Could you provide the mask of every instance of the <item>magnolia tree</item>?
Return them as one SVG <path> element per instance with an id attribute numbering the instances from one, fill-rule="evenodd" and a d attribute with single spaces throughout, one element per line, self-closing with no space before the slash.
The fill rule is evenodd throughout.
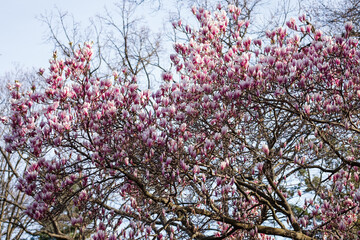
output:
<path id="1" fill-rule="evenodd" d="M 279 236 L 295 239 L 355 239 L 359 234 L 359 170 L 360 52 L 357 48 L 358 42 L 348 36 L 352 28 L 351 24 L 345 24 L 346 35 L 333 37 L 325 36 L 318 30 L 314 32 L 303 15 L 298 25 L 293 18 L 287 24 L 288 28 L 281 28 L 268 32 L 265 41 L 238 36 L 246 32 L 249 22 L 237 21 L 241 11 L 233 6 L 213 12 L 192 8 L 199 22 L 199 29 L 175 23 L 175 28 L 185 30 L 190 41 L 175 44 L 176 53 L 170 56 L 177 72 L 178 80 L 170 73 L 162 74 L 164 82 L 155 93 L 139 90 L 136 78 L 126 69 L 109 79 L 98 79 L 92 71 L 91 60 L 92 52 L 90 43 L 80 47 L 70 58 L 63 60 L 54 55 L 48 73 L 40 72 L 46 82 L 46 87 L 24 91 L 18 83 L 10 87 L 12 99 L 10 116 L 2 119 L 13 129 L 5 138 L 7 152 L 19 151 L 29 159 L 31 165 L 19 180 L 18 189 L 31 197 L 32 201 L 25 211 L 32 219 L 50 225 L 57 238 L 72 239 L 84 239 L 89 231 L 93 231 L 92 238 L 96 240 L 107 239 L 273 239 Z M 72 236 L 66 235 L 54 222 L 61 216 L 71 216 Z"/>
<path id="2" fill-rule="evenodd" d="M 9 134 L 9 127 L 3 125 L 0 121 L 0 177 L 1 175 L 0 184 L 0 233 L 1 239 L 7 240 L 14 239 L 23 239 L 30 232 L 39 227 L 39 225 L 35 223 L 33 219 L 29 218 L 24 212 L 26 204 L 29 198 L 24 193 L 17 190 L 16 188 L 17 180 L 25 171 L 27 164 L 27 159 L 22 157 L 22 155 L 15 152 L 11 154 L 5 151 L 5 145 L 2 139 L 4 135 Z M 4 114 L 9 113 L 10 107 L 10 95 L 6 88 L 6 84 L 19 78 L 26 86 L 31 86 L 30 82 L 35 82 L 37 78 L 37 74 L 33 74 L 27 71 L 23 71 L 15 67 L 15 70 L 0 77 L 2 84 L 0 87 L 0 111 Z"/>

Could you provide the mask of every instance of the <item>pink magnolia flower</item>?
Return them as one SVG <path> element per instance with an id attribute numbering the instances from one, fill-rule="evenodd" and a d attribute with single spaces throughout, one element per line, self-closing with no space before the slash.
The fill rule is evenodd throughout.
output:
<path id="1" fill-rule="evenodd" d="M 267 144 L 263 144 L 262 149 L 264 153 L 268 156 L 270 152 L 269 148 Z"/>

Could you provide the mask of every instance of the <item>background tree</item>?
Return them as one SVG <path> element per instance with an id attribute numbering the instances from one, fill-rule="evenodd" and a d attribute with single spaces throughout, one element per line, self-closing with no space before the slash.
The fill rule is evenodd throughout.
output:
<path id="1" fill-rule="evenodd" d="M 153 72 L 157 69 L 165 70 L 161 63 L 162 53 L 161 39 L 160 34 L 155 34 L 151 32 L 149 27 L 142 18 L 146 18 L 140 13 L 151 3 L 148 3 L 124 0 L 119 3 L 115 4 L 111 10 L 105 9 L 105 13 L 95 16 L 91 21 L 90 26 L 84 28 L 76 21 L 74 17 L 59 10 L 57 15 L 42 16 L 41 20 L 45 23 L 49 31 L 48 40 L 54 42 L 54 50 L 69 57 L 73 55 L 75 50 L 79 44 L 92 39 L 94 42 L 94 55 L 93 59 L 94 71 L 99 77 L 110 76 L 114 70 L 120 72 L 125 68 L 133 75 L 146 79 L 144 88 L 151 88 L 155 81 Z M 151 11 L 158 11 L 156 9 Z"/>
<path id="2" fill-rule="evenodd" d="M 320 27 L 329 33 L 335 34 L 336 33 L 340 34 L 344 33 L 343 27 L 346 22 L 352 22 L 354 26 L 350 34 L 358 39 L 360 31 L 359 26 L 360 20 L 359 16 L 360 6 L 360 1 L 356 0 L 343 1 L 341 0 L 335 1 L 329 0 L 331 1 L 308 1 L 303 3 L 302 7 L 307 13 L 311 18 L 311 22 L 317 26 Z"/>

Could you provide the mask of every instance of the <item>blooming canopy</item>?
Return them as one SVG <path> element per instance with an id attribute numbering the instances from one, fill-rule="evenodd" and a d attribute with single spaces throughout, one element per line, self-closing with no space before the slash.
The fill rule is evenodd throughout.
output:
<path id="1" fill-rule="evenodd" d="M 265 40 L 252 40 L 245 35 L 249 22 L 239 21 L 240 10 L 232 5 L 212 13 L 206 10 L 193 8 L 193 12 L 201 25 L 197 30 L 179 23 L 173 26 L 189 36 L 189 41 L 175 44 L 176 53 L 170 56 L 180 80 L 176 82 L 170 73 L 163 74 L 164 83 L 153 93 L 138 88 L 136 77 L 125 71 L 110 78 L 100 79 L 91 71 L 91 44 L 85 43 L 67 60 L 58 59 L 55 54 L 46 77 L 46 88 L 23 91 L 18 83 L 10 87 L 12 101 L 7 123 L 13 131 L 5 138 L 8 152 L 18 151 L 28 156 L 29 166 L 17 188 L 33 198 L 26 211 L 35 220 L 51 223 L 63 215 L 69 216 L 69 222 L 79 236 L 93 229 L 92 239 L 272 239 L 272 235 L 298 239 L 333 239 L 356 238 L 360 229 L 358 223 L 360 195 L 359 182 L 359 167 L 360 53 L 357 40 L 347 37 L 353 25 L 347 23 L 344 36 L 324 36 L 320 30 L 314 31 L 303 16 L 299 17 L 300 25 L 292 18 L 286 27 L 267 32 Z M 63 230 L 53 228 L 60 236 Z"/>

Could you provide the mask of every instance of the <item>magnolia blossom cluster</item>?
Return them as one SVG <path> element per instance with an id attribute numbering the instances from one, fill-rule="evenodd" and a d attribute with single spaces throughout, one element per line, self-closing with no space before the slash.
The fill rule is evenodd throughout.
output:
<path id="1" fill-rule="evenodd" d="M 55 54 L 45 78 L 44 69 L 40 72 L 46 82 L 46 88 L 23 92 L 19 83 L 10 86 L 12 111 L 6 121 L 13 131 L 5 138 L 7 151 L 28 154 L 31 164 L 20 181 L 17 188 L 33 198 L 26 211 L 29 216 L 40 221 L 55 219 L 62 215 L 71 215 L 68 221 L 79 235 L 91 231 L 93 239 L 205 239 L 209 237 L 232 239 L 273 239 L 269 236 L 280 236 L 295 239 L 337 239 L 354 238 L 360 234 L 358 221 L 360 197 L 359 178 L 359 163 L 360 57 L 358 41 L 349 37 L 352 25 L 346 23 L 344 36 L 328 37 L 307 23 L 305 16 L 299 17 L 299 25 L 291 18 L 285 27 L 266 32 L 267 40 L 253 39 L 243 36 L 250 22 L 240 20 L 241 11 L 232 5 L 225 9 L 220 6 L 215 13 L 202 9 L 191 9 L 201 25 L 197 30 L 179 22 L 172 25 L 189 36 L 189 42 L 175 44 L 175 52 L 170 57 L 181 80 L 177 83 L 169 71 L 162 75 L 164 82 L 154 94 L 138 88 L 135 77 L 125 73 L 115 73 L 113 78 L 97 78 L 91 70 L 91 44 L 85 44 L 67 60 L 58 59 Z"/>

